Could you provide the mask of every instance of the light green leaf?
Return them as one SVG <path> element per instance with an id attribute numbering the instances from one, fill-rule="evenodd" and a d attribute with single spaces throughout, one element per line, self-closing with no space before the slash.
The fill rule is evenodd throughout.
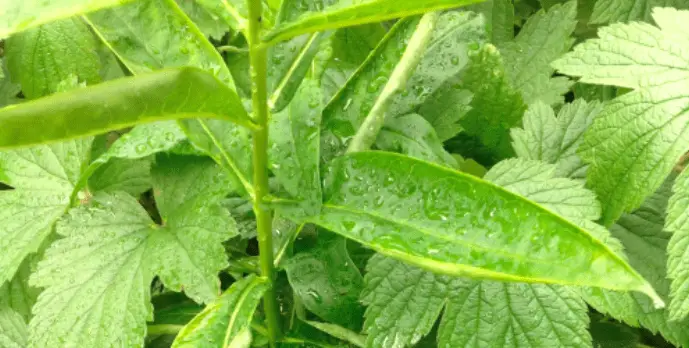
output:
<path id="1" fill-rule="evenodd" d="M 89 85 L 98 83 L 101 79 L 100 74 L 101 63 L 97 51 L 97 41 L 84 22 L 76 18 L 58 21 L 35 28 L 10 37 L 5 44 L 6 52 L 7 66 L 13 80 L 21 84 L 23 93 L 26 98 L 32 99 L 57 92 L 58 84 L 68 78 L 74 76 L 81 82 L 85 82 Z"/>
<path id="2" fill-rule="evenodd" d="M 0 257 L 0 284 L 11 279 L 26 256 L 37 251 L 47 236 L 51 233 L 54 222 L 63 215 L 70 202 L 69 198 L 82 170 L 85 166 L 89 155 L 91 139 L 80 139 L 69 142 L 38 146 L 21 150 L 0 152 L 0 181 L 15 189 L 0 191 L 0 227 L 0 248 L 3 252 Z"/>
<path id="3" fill-rule="evenodd" d="M 458 168 L 458 163 L 444 148 L 433 127 L 428 121 L 418 114 L 411 114 L 399 117 L 386 119 L 386 123 L 381 131 L 378 135 L 375 145 L 378 149 L 387 151 L 400 153 L 427 161 L 442 164 L 454 168 Z"/>
<path id="4" fill-rule="evenodd" d="M 363 308 L 358 301 L 358 297 L 363 287 L 363 278 L 356 266 L 347 253 L 346 240 L 341 237 L 322 230 L 318 235 L 317 244 L 313 247 L 298 253 L 286 261 L 284 265 L 291 287 L 306 308 L 321 318 L 330 322 L 338 324 L 353 330 L 359 330 L 362 322 Z"/>
<path id="5" fill-rule="evenodd" d="M 172 346 L 174 348 L 186 347 L 203 348 L 221 348 L 231 346 L 237 340 L 243 340 L 241 333 L 245 333 L 250 327 L 253 315 L 264 292 L 268 289 L 269 285 L 265 279 L 251 275 L 236 282 L 221 296 L 209 305 L 183 328 L 176 338 Z"/>
<path id="6" fill-rule="evenodd" d="M 477 137 L 497 159 L 509 157 L 513 154 L 509 141 L 509 128 L 518 125 L 526 108 L 522 98 L 520 92 L 511 86 L 506 75 L 502 57 L 494 46 L 488 44 L 476 51 L 471 53 L 468 68 L 461 73 L 456 89 L 465 89 L 472 93 L 471 110 L 458 122 L 468 135 Z M 451 92 L 446 103 L 452 102 L 455 98 Z"/>
<path id="7" fill-rule="evenodd" d="M 689 177 L 689 170 L 685 169 L 676 179 L 673 188 L 673 193 L 668 203 L 667 216 L 665 223 L 665 230 L 672 233 L 667 249 L 668 259 L 667 265 L 668 271 L 668 278 L 672 280 L 670 296 L 672 299 L 669 307 L 670 319 L 676 321 L 681 320 L 689 314 L 689 289 L 686 282 L 689 281 L 689 255 L 686 254 L 689 249 Z"/>
<path id="8" fill-rule="evenodd" d="M 221 1 L 211 0 L 196 0 L 200 6 L 203 6 L 210 14 L 217 16 L 225 22 L 228 26 L 237 31 L 244 31 L 247 27 L 248 19 L 247 21 L 248 13 L 246 6 L 246 2 L 241 0 L 225 0 Z"/>
<path id="9" fill-rule="evenodd" d="M 684 130 L 688 124 L 689 92 L 689 53 L 675 48 L 689 43 L 689 37 L 685 34 L 689 29 L 689 11 L 657 8 L 653 15 L 660 28 L 643 23 L 615 24 L 599 30 L 599 39 L 589 40 L 578 46 L 573 51 L 554 63 L 555 67 L 563 73 L 582 77 L 581 81 L 588 83 L 611 84 L 636 90 L 623 95 L 608 103 L 586 133 L 578 151 L 584 162 L 591 164 L 588 170 L 588 180 L 603 204 L 603 224 L 610 225 L 623 213 L 639 206 L 648 195 L 658 188 L 682 155 L 689 150 L 689 133 Z"/>
<path id="10" fill-rule="evenodd" d="M 20 314 L 19 314 L 9 307 L 0 306 L 0 345 L 4 348 L 25 348 L 27 341 L 27 334 L 26 323 Z"/>
<path id="11" fill-rule="evenodd" d="M 619 22 L 628 22 L 641 20 L 648 22 L 652 22 L 651 10 L 656 7 L 673 7 L 677 9 L 689 9 L 689 3 L 683 0 L 597 0 L 594 6 L 590 21 L 595 24 L 601 24 Z"/>
<path id="12" fill-rule="evenodd" d="M 394 154 L 371 152 L 354 154 L 337 158 L 328 170 L 325 202 L 322 213 L 307 220 L 344 236 L 355 240 L 381 253 L 439 273 L 502 280 L 597 286 L 614 289 L 639 291 L 655 296 L 651 286 L 617 255 L 588 233 L 556 214 L 537 204 L 480 179 L 414 159 Z M 566 266 L 554 260 L 568 259 Z"/>
<path id="13" fill-rule="evenodd" d="M 292 199 L 299 202 L 300 209 L 304 209 L 304 213 L 310 215 L 318 214 L 322 201 L 320 173 L 320 119 L 323 108 L 320 89 L 312 80 L 307 80 L 302 83 L 297 94 L 288 107 L 280 112 L 272 115 L 269 122 L 270 146 L 268 151 L 270 167 L 282 187 Z"/>
<path id="14" fill-rule="evenodd" d="M 557 165 L 556 176 L 562 177 L 585 178 L 586 165 L 581 161 L 576 152 L 583 139 L 583 135 L 595 118 L 602 111 L 602 105 L 598 102 L 587 103 L 584 99 L 578 99 L 573 102 L 563 106 L 556 117 L 552 108 L 541 102 L 533 103 L 524 115 L 523 128 L 515 128 L 511 129 L 512 144 L 518 157 L 526 159 L 539 160 Z"/>
<path id="15" fill-rule="evenodd" d="M 120 137 L 109 147 L 108 151 L 98 158 L 98 161 L 106 161 L 114 158 L 127 159 L 141 159 L 159 152 L 168 151 L 187 138 L 183 132 L 175 121 L 161 121 L 152 123 L 137 125 L 130 131 Z"/>
<path id="16" fill-rule="evenodd" d="M 268 70 L 267 82 L 269 91 L 271 91 L 268 102 L 273 112 L 279 112 L 287 106 L 294 96 L 307 73 L 315 56 L 318 52 L 319 45 L 322 39 L 329 34 L 325 33 L 315 33 L 310 35 L 303 35 L 284 42 L 279 43 L 269 48 L 268 59 L 270 66 Z"/>
<path id="17" fill-rule="evenodd" d="M 567 92 L 573 83 L 565 77 L 552 77 L 554 69 L 550 67 L 551 63 L 569 50 L 575 41 L 571 37 L 576 25 L 576 1 L 571 1 L 561 5 L 556 5 L 546 11 L 542 10 L 531 16 L 522 28 L 514 41 L 504 45 L 499 49 L 505 61 L 510 63 L 505 65 L 505 72 L 513 87 L 519 90 L 527 104 L 539 101 L 549 104 L 560 104 L 565 100 L 562 96 Z"/>
<path id="18" fill-rule="evenodd" d="M 205 36 L 177 5 L 174 0 L 141 0 L 116 8 L 101 11 L 91 14 L 87 17 L 89 24 L 134 75 L 163 68 L 174 68 L 188 66 L 199 68 L 214 75 L 231 89 L 235 89 L 232 77 L 221 56 Z"/>
<path id="19" fill-rule="evenodd" d="M 648 197 L 641 207 L 630 214 L 624 214 L 610 229 L 611 234 L 622 242 L 618 249 L 624 248 L 629 260 L 630 264 L 652 283 L 664 300 L 668 301 L 670 292 L 670 280 L 666 278 L 667 270 L 666 266 L 668 261 L 666 251 L 671 234 L 663 231 L 664 221 L 663 217 L 666 211 L 667 201 L 671 194 L 672 181 L 668 180 L 657 192 Z M 689 346 L 689 319 L 678 321 L 670 321 L 668 309 L 655 309 L 650 298 L 641 294 L 635 293 L 610 291 L 594 288 L 587 288 L 581 292 L 588 304 L 598 311 L 635 327 L 641 326 L 653 332 L 662 334 L 664 338 L 678 346 Z"/>
<path id="20" fill-rule="evenodd" d="M 199 1 L 195 0 L 176 0 L 179 6 L 183 9 L 185 13 L 197 26 L 202 33 L 207 37 L 209 37 L 215 40 L 221 40 L 224 34 L 228 31 L 228 27 L 215 12 L 211 12 L 205 7 L 200 4 L 203 0 Z"/>
<path id="21" fill-rule="evenodd" d="M 145 322 L 152 319 L 152 309 L 149 303 L 152 274 L 148 267 L 150 261 L 147 257 L 149 230 L 152 223 L 146 212 L 135 199 L 125 194 L 106 195 L 97 194 L 91 199 L 91 204 L 70 210 L 69 215 L 58 223 L 57 233 L 64 237 L 52 244 L 30 280 L 32 285 L 46 288 L 39 296 L 33 310 L 35 315 L 29 323 L 29 343 L 33 347 L 68 346 L 109 347 L 113 345 L 132 347 L 142 347 L 146 330 Z"/>
<path id="22" fill-rule="evenodd" d="M 284 0 L 275 27 L 265 36 L 264 40 L 269 42 L 282 41 L 298 35 L 331 29 L 381 21 L 450 8 L 463 6 L 479 1 L 475 0 L 428 0 L 421 2 L 414 0 L 365 0 L 354 3 L 347 1 L 331 1 L 319 0 L 308 2 L 296 0 Z"/>
<path id="23" fill-rule="evenodd" d="M 480 17 L 468 12 L 449 12 L 441 15 L 438 19 L 423 56 L 407 81 L 388 81 L 407 48 L 407 43 L 415 32 L 419 21 L 417 17 L 401 20 L 392 28 L 374 51 L 347 82 L 324 110 L 323 121 L 322 145 L 324 157 L 328 159 L 343 151 L 347 146 L 347 140 L 353 137 L 377 102 L 382 96 L 387 84 L 399 82 L 404 89 L 399 93 L 389 96 L 389 104 L 385 115 L 386 119 L 406 114 L 419 106 L 456 73 L 460 72 L 467 63 L 466 55 L 472 45 L 482 40 L 482 21 Z"/>
<path id="24" fill-rule="evenodd" d="M 42 25 L 54 21 L 87 13 L 109 7 L 121 5 L 132 0 L 54 0 L 50 1 L 34 0 L 23 1 L 5 0 L 0 1 L 0 19 L 0 39 L 3 39 L 15 33 Z"/>
<path id="25" fill-rule="evenodd" d="M 200 70 L 191 68 L 184 68 L 177 70 L 166 70 L 135 77 L 115 80 L 89 87 L 53 95 L 0 110 L 0 121 L 4 125 L 0 130 L 0 148 L 14 147 L 98 134 L 143 123 L 168 119 L 176 119 L 194 117 L 204 117 L 228 120 L 253 128 L 253 124 L 235 93 L 212 76 Z M 38 123 L 41 127 L 35 128 Z"/>
<path id="26" fill-rule="evenodd" d="M 358 333 L 354 332 L 335 324 L 318 322 L 312 321 L 304 321 L 308 324 L 336 338 L 340 339 L 344 341 L 352 344 L 358 347 L 364 348 L 366 338 Z"/>

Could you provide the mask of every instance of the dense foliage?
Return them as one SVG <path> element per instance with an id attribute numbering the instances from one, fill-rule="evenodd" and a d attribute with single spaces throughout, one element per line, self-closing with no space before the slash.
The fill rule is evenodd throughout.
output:
<path id="1" fill-rule="evenodd" d="M 319 0 L 0 0 L 0 348 L 47 347 L 372 347 L 594 348 L 689 347 L 689 169 L 684 168 L 689 146 L 689 0 Z"/>

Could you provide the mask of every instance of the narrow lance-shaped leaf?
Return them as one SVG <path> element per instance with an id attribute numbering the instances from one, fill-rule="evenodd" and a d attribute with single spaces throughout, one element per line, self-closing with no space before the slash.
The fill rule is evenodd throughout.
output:
<path id="1" fill-rule="evenodd" d="M 589 163 L 588 180 L 603 205 L 603 224 L 610 225 L 623 213 L 639 206 L 645 198 L 659 187 L 683 154 L 689 150 L 689 114 L 687 110 L 689 106 L 689 52 L 676 48 L 689 45 L 689 11 L 679 11 L 668 8 L 656 8 L 653 15 L 659 27 L 644 23 L 615 24 L 600 30 L 598 39 L 588 40 L 554 63 L 555 67 L 563 73 L 581 77 L 581 82 L 613 85 L 635 89 L 607 103 L 602 112 L 585 134 L 579 153 L 585 163 Z"/>
<path id="2" fill-rule="evenodd" d="M 508 281 L 536 282 L 596 286 L 613 289 L 641 291 L 660 301 L 651 286 L 622 259 L 590 234 L 558 215 L 524 198 L 477 178 L 400 155 L 372 152 L 354 154 L 334 159 L 326 180 L 325 203 L 321 214 L 307 220 L 368 246 L 381 253 L 439 273 Z"/>
<path id="3" fill-rule="evenodd" d="M 6 38 L 14 33 L 54 21 L 90 12 L 109 7 L 117 6 L 132 0 L 53 0 L 49 1 L 37 0 L 20 1 L 8 0 L 4 0 L 0 2 L 0 39 Z"/>
<path id="4" fill-rule="evenodd" d="M 233 347 L 234 340 L 245 340 L 246 331 L 250 330 L 250 326 L 254 313 L 263 294 L 269 287 L 268 282 L 263 278 L 251 275 L 236 282 L 216 300 L 210 304 L 180 331 L 172 345 L 173 348 L 188 347 L 218 348 Z"/>
<path id="5" fill-rule="evenodd" d="M 264 40 L 270 42 L 285 40 L 301 34 L 381 21 L 434 11 L 463 6 L 480 1 L 481 0 L 428 0 L 424 1 L 410 0 L 368 0 L 358 1 L 354 4 L 348 1 L 331 1 L 317 0 L 313 1 L 289 0 L 284 0 L 275 26 L 266 36 Z"/>
<path id="6" fill-rule="evenodd" d="M 85 88 L 57 94 L 0 110 L 0 148 L 7 148 L 44 143 L 96 134 L 132 126 L 137 124 L 170 119 L 201 117 L 229 120 L 248 127 L 255 127 L 234 92 L 211 75 L 194 68 L 184 68 L 177 70 L 167 70 L 130 78 L 125 78 L 111 81 Z"/>

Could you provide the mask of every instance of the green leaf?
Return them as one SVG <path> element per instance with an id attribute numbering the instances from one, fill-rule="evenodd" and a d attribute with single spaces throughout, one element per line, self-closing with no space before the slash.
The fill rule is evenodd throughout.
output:
<path id="1" fill-rule="evenodd" d="M 224 35 L 228 30 L 227 25 L 221 21 L 220 17 L 214 12 L 209 11 L 208 9 L 200 4 L 201 1 L 193 0 L 176 0 L 179 6 L 183 9 L 185 13 L 197 26 L 202 33 L 207 37 L 209 37 L 215 40 L 221 40 Z"/>
<path id="2" fill-rule="evenodd" d="M 63 215 L 70 203 L 69 198 L 80 174 L 81 169 L 85 167 L 90 150 L 91 139 L 81 139 L 68 142 L 38 146 L 20 150 L 0 152 L 0 181 L 15 189 L 0 191 L 0 227 L 0 250 L 4 250 L 0 258 L 0 283 L 10 280 L 13 276 L 26 256 L 37 251 L 52 230 L 54 222 Z"/>
<path id="3" fill-rule="evenodd" d="M 6 67 L 4 60 L 4 58 L 0 58 L 0 108 L 9 105 L 16 103 L 20 101 L 17 96 L 21 90 L 21 86 L 19 84 L 12 82 Z"/>
<path id="4" fill-rule="evenodd" d="M 145 0 L 131 3 L 120 7 L 97 12 L 88 16 L 88 23 L 133 74 L 139 74 L 157 69 L 190 66 L 199 68 L 214 75 L 231 89 L 235 89 L 232 77 L 221 56 L 205 36 L 177 5 L 174 0 Z"/>
<path id="5" fill-rule="evenodd" d="M 523 128 L 515 128 L 511 130 L 512 144 L 518 157 L 526 159 L 539 160 L 557 165 L 556 176 L 563 177 L 585 178 L 586 166 L 576 154 L 577 149 L 582 142 L 584 133 L 602 109 L 601 103 L 597 102 L 588 103 L 582 99 L 578 99 L 573 102 L 563 106 L 556 117 L 552 108 L 541 102 L 533 103 L 524 115 Z"/>
<path id="6" fill-rule="evenodd" d="M 462 89 L 470 91 L 473 95 L 470 106 L 471 110 L 458 122 L 467 134 L 478 138 L 484 146 L 488 148 L 493 157 L 499 159 L 511 156 L 513 152 L 509 142 L 509 129 L 519 124 L 526 107 L 519 91 L 512 87 L 506 75 L 502 57 L 494 46 L 488 44 L 470 54 L 470 62 L 466 70 L 461 73 L 456 89 Z M 444 103 L 451 103 L 454 99 L 452 92 Z"/>
<path id="7" fill-rule="evenodd" d="M 440 15 L 424 55 L 407 81 L 388 81 L 407 48 L 407 42 L 416 30 L 419 21 L 417 17 L 404 19 L 398 22 L 388 33 L 375 50 L 359 68 L 327 106 L 323 114 L 322 148 L 324 157 L 328 159 L 343 151 L 347 146 L 348 139 L 353 137 L 373 108 L 377 100 L 383 96 L 384 87 L 389 83 L 401 82 L 403 87 L 406 82 L 406 88 L 400 93 L 390 96 L 389 105 L 385 115 L 386 119 L 406 114 L 422 104 L 440 87 L 467 64 L 466 54 L 471 46 L 482 39 L 482 19 L 472 13 L 449 12 Z"/>
<path id="8" fill-rule="evenodd" d="M 39 249 L 39 253 L 31 255 L 25 259 L 17 270 L 13 278 L 0 287 L 0 307 L 9 307 L 21 315 L 27 322 L 31 317 L 31 310 L 41 290 L 33 287 L 28 284 L 29 278 L 37 263 L 43 255 Z M 52 241 L 51 238 L 47 238 L 43 245 L 45 245 Z"/>
<path id="9" fill-rule="evenodd" d="M 386 123 L 381 131 L 378 135 L 375 145 L 378 149 L 392 152 L 396 152 L 427 161 L 442 164 L 454 168 L 458 167 L 457 161 L 445 150 L 433 127 L 428 121 L 418 114 L 411 114 L 399 117 L 387 119 Z"/>
<path id="10" fill-rule="evenodd" d="M 491 43 L 495 46 L 500 47 L 504 44 L 513 40 L 514 36 L 515 11 L 511 0 L 488 0 L 477 4 L 468 6 L 466 10 L 471 10 L 484 15 L 486 22 L 487 33 Z"/>
<path id="11" fill-rule="evenodd" d="M 676 179 L 673 188 L 673 193 L 668 203 L 667 216 L 665 223 L 665 230 L 672 233 L 667 249 L 668 259 L 667 265 L 668 271 L 668 278 L 672 280 L 670 296 L 672 299 L 669 306 L 670 320 L 680 321 L 689 314 L 689 289 L 686 284 L 689 279 L 689 257 L 687 253 L 689 241 L 689 224 L 687 204 L 689 197 L 689 170 L 685 169 Z"/>
<path id="12" fill-rule="evenodd" d="M 689 123 L 687 111 L 689 88 L 689 53 L 676 50 L 677 45 L 689 45 L 689 37 L 680 34 L 689 30 L 689 11 L 657 8 L 653 15 L 660 28 L 643 23 L 615 24 L 599 30 L 599 39 L 588 40 L 554 63 L 555 67 L 563 73 L 581 77 L 581 82 L 613 85 L 635 89 L 608 103 L 586 133 L 578 151 L 584 162 L 591 164 L 588 170 L 588 180 L 603 204 L 603 224 L 610 225 L 623 213 L 639 206 L 648 195 L 658 188 L 682 155 L 689 150 L 689 134 L 684 130 Z"/>
<path id="13" fill-rule="evenodd" d="M 298 35 L 331 29 L 381 21 L 450 8 L 463 6 L 479 1 L 475 0 L 428 0 L 421 2 L 413 0 L 365 0 L 354 3 L 346 1 L 331 1 L 319 0 L 307 2 L 298 0 L 284 0 L 275 27 L 265 35 L 264 40 L 269 42 L 282 41 Z"/>
<path id="14" fill-rule="evenodd" d="M 268 56 L 268 60 L 271 65 L 268 71 L 268 88 L 271 93 L 268 100 L 269 106 L 273 112 L 279 112 L 287 106 L 294 96 L 307 73 L 315 56 L 318 52 L 320 41 L 328 34 L 324 33 L 315 33 L 310 35 L 304 35 L 296 37 L 288 41 L 278 43 L 269 48 Z"/>
<path id="15" fill-rule="evenodd" d="M 576 1 L 571 1 L 561 5 L 552 6 L 548 11 L 541 10 L 528 19 L 513 42 L 507 43 L 499 49 L 505 61 L 510 63 L 505 65 L 505 72 L 513 87 L 519 90 L 527 104 L 539 101 L 549 104 L 561 104 L 565 99 L 561 96 L 567 92 L 573 83 L 565 77 L 552 77 L 554 69 L 550 67 L 551 63 L 569 50 L 574 42 L 574 39 L 570 37 L 576 26 Z"/>
<path id="16" fill-rule="evenodd" d="M 177 336 L 172 346 L 173 348 L 188 347 L 218 348 L 229 347 L 235 347 L 231 344 L 237 344 L 235 340 L 243 340 L 242 334 L 246 335 L 250 327 L 253 315 L 264 292 L 268 289 L 269 285 L 265 279 L 251 275 L 236 282 L 216 300 L 210 304 L 184 327 Z"/>
<path id="17" fill-rule="evenodd" d="M 463 130 L 461 125 L 461 120 L 471 109 L 471 102 L 473 97 L 473 93 L 467 89 L 455 88 L 456 84 L 454 82 L 440 87 L 424 104 L 420 106 L 418 113 L 430 123 L 435 130 L 439 139 L 444 142 L 452 138 Z"/>
<path id="18" fill-rule="evenodd" d="M 652 283 L 664 300 L 668 301 L 670 292 L 670 280 L 666 278 L 668 259 L 666 253 L 671 234 L 663 231 L 665 214 L 668 198 L 671 194 L 672 180 L 667 180 L 658 191 L 647 198 L 640 208 L 629 214 L 624 214 L 610 229 L 611 234 L 621 242 L 619 249 L 624 249 L 628 257 L 630 264 Z M 669 310 L 653 308 L 652 300 L 642 294 L 625 292 L 610 291 L 594 288 L 587 288 L 582 291 L 582 295 L 589 305 L 598 311 L 634 327 L 642 326 L 654 333 L 659 333 L 670 342 L 678 346 L 689 346 L 689 319 L 678 321 L 671 321 L 669 317 Z"/>
<path id="19" fill-rule="evenodd" d="M 91 12 L 108 7 L 118 6 L 131 0 L 58 0 L 52 1 L 32 0 L 24 1 L 4 0 L 0 5 L 3 9 L 0 13 L 0 39 L 3 39 L 15 33 L 42 25 L 50 22 Z"/>
<path id="20" fill-rule="evenodd" d="M 651 22 L 651 9 L 658 7 L 673 7 L 677 9 L 689 9 L 689 4 L 682 0 L 599 0 L 596 1 L 590 21 L 594 24 L 601 24 L 619 22 L 628 22 L 640 20 Z"/>
<path id="21" fill-rule="evenodd" d="M 317 244 L 313 247 L 296 254 L 285 262 L 284 266 L 292 289 L 307 309 L 323 319 L 343 326 L 353 330 L 360 330 L 363 312 L 363 308 L 358 301 L 358 297 L 363 287 L 363 278 L 356 266 L 347 253 L 346 240 L 339 236 L 326 232 L 321 231 L 318 235 Z"/>
<path id="22" fill-rule="evenodd" d="M 0 122 L 4 125 L 0 130 L 0 148 L 5 148 L 49 142 L 102 133 L 143 123 L 168 119 L 176 119 L 194 117 L 204 117 L 230 120 L 244 126 L 253 127 L 253 123 L 245 112 L 237 95 L 226 86 L 209 74 L 193 68 L 185 68 L 177 70 L 167 70 L 130 78 L 118 79 L 93 86 L 54 95 L 0 110 Z M 41 125 L 40 129 L 36 128 L 37 123 Z"/>
<path id="23" fill-rule="evenodd" d="M 337 325 L 329 323 L 325 323 L 312 321 L 304 321 L 308 324 L 332 336 L 362 348 L 365 347 L 365 337 L 347 329 Z"/>
<path id="24" fill-rule="evenodd" d="M 113 193 L 119 191 L 125 192 L 135 197 L 137 197 L 147 190 L 151 188 L 151 175 L 150 177 L 151 161 L 149 158 L 134 160 L 121 159 L 116 158 L 99 167 L 88 180 L 88 188 L 93 191 Z"/>
<path id="25" fill-rule="evenodd" d="M 26 324 L 22 316 L 10 308 L 8 307 L 0 307 L 0 346 L 7 348 L 22 348 L 26 347 L 27 339 L 27 333 Z"/>
<path id="26" fill-rule="evenodd" d="M 97 51 L 97 41 L 81 19 L 66 19 L 37 27 L 11 37 L 6 42 L 6 56 L 8 69 L 13 79 L 21 84 L 24 96 L 29 99 L 33 99 L 56 92 L 59 83 L 73 75 L 89 85 L 101 82 L 100 73 L 101 63 Z"/>
<path id="27" fill-rule="evenodd" d="M 320 119 L 323 108 L 321 95 L 319 87 L 312 80 L 306 80 L 302 84 L 297 94 L 288 107 L 283 111 L 273 114 L 269 122 L 270 146 L 268 151 L 270 167 L 284 190 L 290 195 L 291 199 L 298 201 L 300 209 L 304 209 L 304 213 L 310 215 L 318 214 L 322 201 L 320 173 Z"/>
<path id="28" fill-rule="evenodd" d="M 439 273 L 502 280 L 597 286 L 614 289 L 639 291 L 655 296 L 649 284 L 618 256 L 589 234 L 548 209 L 478 178 L 399 155 L 371 152 L 354 154 L 338 158 L 333 161 L 328 173 L 324 207 L 320 215 L 309 218 L 310 222 L 357 241 L 381 253 Z M 566 266 L 556 260 L 568 259 Z M 516 235 L 522 243 L 513 242 Z"/>
<path id="29" fill-rule="evenodd" d="M 107 152 L 100 156 L 96 161 L 105 161 L 116 158 L 123 159 L 142 159 L 159 152 L 168 151 L 181 143 L 186 137 L 178 124 L 174 121 L 162 121 L 138 125 L 112 143 Z"/>

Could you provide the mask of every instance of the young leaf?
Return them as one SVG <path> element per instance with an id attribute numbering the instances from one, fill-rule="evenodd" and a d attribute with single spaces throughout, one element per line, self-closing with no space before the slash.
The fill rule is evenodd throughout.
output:
<path id="1" fill-rule="evenodd" d="M 511 130 L 512 144 L 518 157 L 526 159 L 539 160 L 557 165 L 556 176 L 562 177 L 585 178 L 586 167 L 576 153 L 579 146 L 583 140 L 584 131 L 588 128 L 602 109 L 601 103 L 595 102 L 587 103 L 583 98 L 563 106 L 556 117 L 552 107 L 540 102 L 531 105 L 523 117 L 523 128 L 515 128 Z"/>
<path id="2" fill-rule="evenodd" d="M 327 321 L 338 324 L 353 330 L 360 330 L 362 321 L 363 308 L 358 301 L 358 297 L 363 287 L 363 278 L 348 254 L 345 239 L 330 233 L 324 232 L 319 234 L 317 243 L 314 247 L 296 254 L 285 262 L 284 266 L 290 283 L 293 290 L 307 309 Z"/>
<path id="3" fill-rule="evenodd" d="M 668 203 L 667 216 L 665 223 L 665 230 L 672 233 L 667 249 L 668 259 L 667 265 L 668 271 L 667 276 L 672 280 L 670 296 L 672 299 L 669 306 L 670 320 L 678 321 L 681 320 L 689 314 L 689 289 L 686 282 L 689 281 L 689 257 L 687 256 L 689 237 L 689 212 L 687 205 L 689 198 L 689 170 L 685 169 L 676 179 L 673 188 L 673 193 Z"/>
<path id="4" fill-rule="evenodd" d="M 630 264 L 652 283 L 666 302 L 670 293 L 670 280 L 666 278 L 668 260 L 666 253 L 671 234 L 663 231 L 664 219 L 668 198 L 671 194 L 672 180 L 667 180 L 658 191 L 647 198 L 640 208 L 629 214 L 624 214 L 610 229 L 611 234 L 621 242 L 619 249 L 624 248 L 629 260 Z M 583 296 L 590 306 L 603 313 L 634 327 L 642 326 L 654 333 L 660 333 L 664 338 L 678 346 L 689 346 L 689 318 L 679 321 L 671 321 L 669 315 L 669 310 L 654 308 L 651 299 L 641 294 L 635 293 L 610 291 L 593 288 L 588 288 L 582 291 Z"/>
<path id="5" fill-rule="evenodd" d="M 513 42 L 508 43 L 499 49 L 505 61 L 510 63 L 505 65 L 506 75 L 514 87 L 521 91 L 524 100 L 528 105 L 539 100 L 547 104 L 561 104 L 565 99 L 561 96 L 567 92 L 573 83 L 565 77 L 552 77 L 554 69 L 549 66 L 555 60 L 570 49 L 575 40 L 570 37 L 576 26 L 576 1 L 571 1 L 561 5 L 552 6 L 548 11 L 541 10 L 529 18 Z"/>
<path id="6" fill-rule="evenodd" d="M 9 307 L 0 306 L 0 345 L 5 348 L 22 348 L 26 347 L 27 339 L 27 333 L 26 324 L 23 317 Z"/>
<path id="7" fill-rule="evenodd" d="M 0 148 L 4 148 L 43 143 L 102 133 L 143 123 L 168 119 L 176 119 L 194 117 L 203 117 L 229 120 L 248 127 L 255 127 L 246 113 L 237 95 L 226 86 L 209 74 L 195 68 L 183 68 L 176 70 L 166 70 L 134 77 L 115 80 L 89 87 L 53 95 L 0 110 Z"/>
<path id="8" fill-rule="evenodd" d="M 330 167 L 322 213 L 307 220 L 344 236 L 355 240 L 381 253 L 439 273 L 502 280 L 597 286 L 614 289 L 639 291 L 655 296 L 651 286 L 617 255 L 588 233 L 546 208 L 480 179 L 414 159 L 394 154 L 370 152 L 349 155 L 335 159 Z M 568 259 L 567 265 L 554 261 Z"/>
<path id="9" fill-rule="evenodd" d="M 95 31 L 133 74 L 137 74 L 163 68 L 172 68 L 188 66 L 196 67 L 213 74 L 221 81 L 232 89 L 235 89 L 232 77 L 221 56 L 198 28 L 184 13 L 173 0 L 148 0 L 135 2 L 120 7 L 101 11 L 88 15 L 87 20 Z"/>
<path id="10" fill-rule="evenodd" d="M 26 149 L 0 152 L 0 181 L 13 187 L 13 190 L 0 191 L 0 222 L 0 251 L 0 284 L 11 279 L 26 256 L 38 250 L 45 239 L 51 232 L 55 221 L 64 214 L 70 203 L 69 198 L 78 180 L 81 170 L 86 164 L 89 155 L 91 139 L 80 139 L 69 142 L 38 146 Z"/>
<path id="11" fill-rule="evenodd" d="M 243 335 L 249 332 L 249 342 L 250 340 L 250 326 L 254 313 L 263 294 L 269 286 L 265 279 L 251 275 L 236 282 L 221 296 L 208 306 L 185 326 L 180 332 L 172 345 L 173 348 L 192 347 L 222 348 L 227 347 L 234 347 L 235 341 L 244 339 Z"/>
<path id="12" fill-rule="evenodd" d="M 554 63 L 555 67 L 563 73 L 582 77 L 581 82 L 606 84 L 635 89 L 606 104 L 603 111 L 586 133 L 578 153 L 585 162 L 591 164 L 588 170 L 588 181 L 603 204 L 603 224 L 610 225 L 623 213 L 639 206 L 648 195 L 658 188 L 678 160 L 689 148 L 689 134 L 686 130 L 689 120 L 686 110 L 689 106 L 689 69 L 689 53 L 676 49 L 677 45 L 689 45 L 688 29 L 689 11 L 657 8 L 653 15 L 660 28 L 643 23 L 615 24 L 599 30 L 599 39 L 590 40 L 576 47 L 573 51 Z"/>
<path id="13" fill-rule="evenodd" d="M 77 77 L 79 81 L 85 82 L 89 85 L 100 82 L 100 74 L 101 63 L 97 53 L 97 41 L 81 19 L 67 19 L 48 24 L 23 32 L 8 39 L 5 45 L 6 51 L 7 67 L 13 79 L 21 84 L 24 96 L 29 99 L 33 99 L 56 92 L 59 83 L 72 76 Z"/>
<path id="14" fill-rule="evenodd" d="M 297 94 L 288 107 L 279 113 L 273 114 L 269 123 L 270 147 L 268 152 L 270 167 L 284 190 L 290 195 L 292 199 L 298 201 L 305 214 L 312 215 L 318 214 L 322 201 L 320 173 L 320 119 L 323 108 L 321 95 L 319 87 L 312 81 L 306 80 L 302 84 Z"/>
<path id="15" fill-rule="evenodd" d="M 55 0 L 49 1 L 35 0 L 21 1 L 5 0 L 0 4 L 3 9 L 0 13 L 0 39 L 3 39 L 15 33 L 42 25 L 54 21 L 83 14 L 101 9 L 120 5 L 132 0 Z"/>
<path id="16" fill-rule="evenodd" d="M 597 0 L 593 9 L 590 20 L 594 24 L 602 24 L 618 22 L 628 22 L 640 20 L 651 22 L 651 10 L 656 7 L 673 7 L 677 9 L 689 9 L 689 3 L 682 0 Z"/>
<path id="17" fill-rule="evenodd" d="M 428 0 L 421 2 L 414 0 L 365 0 L 354 3 L 340 0 L 334 1 L 319 0 L 308 2 L 296 0 L 284 0 L 275 26 L 263 39 L 268 42 L 282 41 L 298 35 L 349 26 L 381 21 L 450 8 L 463 6 L 479 1 L 475 0 Z"/>

